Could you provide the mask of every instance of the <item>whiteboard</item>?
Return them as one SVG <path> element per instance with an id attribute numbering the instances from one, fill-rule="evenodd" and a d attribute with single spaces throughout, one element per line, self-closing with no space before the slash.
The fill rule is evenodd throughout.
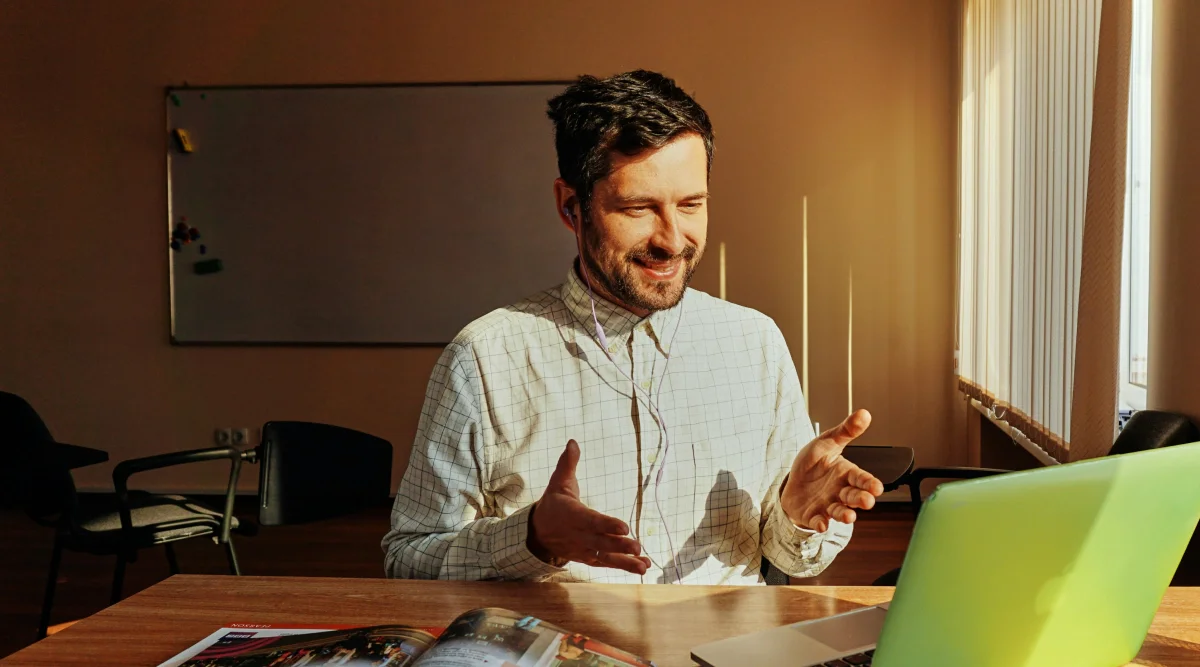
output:
<path id="1" fill-rule="evenodd" d="M 169 89 L 165 100 L 168 124 L 168 236 L 182 221 L 200 235 L 177 251 L 170 249 L 171 338 L 174 343 L 391 344 L 444 344 L 474 318 L 564 281 L 575 253 L 574 237 L 560 224 L 554 210 L 552 183 L 558 174 L 551 125 L 545 113 L 547 100 L 565 88 L 565 83 L 491 84 Z M 220 271 L 197 273 L 197 263 L 220 259 Z M 184 129 L 192 152 L 185 152 L 174 129 Z"/>

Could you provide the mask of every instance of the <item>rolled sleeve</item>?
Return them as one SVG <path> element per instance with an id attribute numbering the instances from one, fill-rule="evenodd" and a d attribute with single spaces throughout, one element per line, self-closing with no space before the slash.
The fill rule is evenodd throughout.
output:
<path id="1" fill-rule="evenodd" d="M 505 579 L 539 579 L 565 571 L 539 559 L 527 547 L 528 526 L 532 505 L 522 508 L 504 519 L 495 521 L 490 527 L 490 554 L 494 569 Z"/>
<path id="2" fill-rule="evenodd" d="M 771 503 L 763 531 L 763 556 L 779 570 L 792 577 L 808 577 L 815 576 L 825 570 L 849 542 L 853 529 L 853 525 L 831 520 L 826 532 L 818 532 L 802 528 L 792 523 L 777 500 Z"/>

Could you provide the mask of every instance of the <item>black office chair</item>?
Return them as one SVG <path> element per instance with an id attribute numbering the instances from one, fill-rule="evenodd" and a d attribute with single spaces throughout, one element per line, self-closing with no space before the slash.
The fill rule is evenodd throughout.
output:
<path id="1" fill-rule="evenodd" d="M 393 449 L 387 440 L 351 429 L 325 424 L 289 421 L 272 421 L 262 427 L 262 441 L 254 454 L 259 465 L 259 524 L 266 526 L 302 523 L 349 514 L 365 508 L 386 504 L 390 496 Z"/>
<path id="2" fill-rule="evenodd" d="M 112 472 L 117 495 L 109 507 L 81 509 L 70 468 L 107 459 L 105 452 L 54 442 L 43 420 L 29 403 L 14 394 L 0 392 L 0 431 L 5 439 L 6 480 L 13 485 L 5 490 L 6 500 L 21 504 L 33 521 L 56 530 L 38 632 L 39 639 L 47 634 L 63 550 L 118 557 L 110 594 L 113 602 L 120 601 L 126 564 L 137 559 L 138 550 L 163 545 L 172 574 L 179 570 L 172 544 L 181 540 L 207 536 L 225 546 L 232 572 L 239 572 L 230 533 L 240 526 L 232 513 L 232 502 L 241 461 L 241 451 L 231 447 L 166 454 L 121 462 Z M 175 465 L 220 459 L 230 459 L 231 469 L 224 511 L 219 513 L 183 496 L 151 494 L 127 489 L 128 478 L 135 473 Z"/>
<path id="3" fill-rule="evenodd" d="M 1200 441 L 1200 429 L 1188 417 L 1171 412 L 1144 410 L 1133 413 L 1121 430 L 1107 455 L 1117 455 Z M 901 483 L 910 487 L 914 515 L 919 513 L 922 503 L 921 491 L 923 482 L 930 480 L 944 481 L 973 479 L 1011 472 L 1002 469 L 962 467 L 933 467 L 915 469 Z M 899 578 L 900 567 L 877 578 L 872 585 L 895 586 Z"/>
<path id="4" fill-rule="evenodd" d="M 46 468 L 62 468 L 68 470 L 108 461 L 108 453 L 101 450 L 56 442 L 34 409 L 23 398 L 0 390 L 0 451 L 3 455 L 3 463 L 0 467 L 0 507 L 26 509 L 40 516 L 55 514 L 59 497 L 57 485 L 48 480 L 39 480 L 34 475 L 44 475 Z"/>
<path id="5" fill-rule="evenodd" d="M 263 426 L 262 444 L 251 450 L 221 447 L 163 454 L 120 462 L 112 471 L 118 511 L 85 516 L 80 523 L 87 537 L 70 544 L 83 546 L 74 550 L 117 549 L 118 561 L 113 584 L 112 602 L 119 601 L 126 562 L 135 562 L 138 549 L 164 544 L 171 574 L 180 572 L 171 542 L 207 535 L 225 548 L 231 575 L 242 574 L 231 533 L 257 534 L 257 526 L 251 522 L 242 522 L 233 514 L 236 489 L 242 461 L 260 463 L 259 490 L 259 524 L 267 526 L 300 523 L 344 515 L 389 499 L 393 446 L 386 440 L 347 428 L 323 424 L 300 422 L 269 422 Z M 223 459 L 230 460 L 230 472 L 222 512 L 216 512 L 183 496 L 128 492 L 128 478 L 135 473 L 177 465 Z"/>

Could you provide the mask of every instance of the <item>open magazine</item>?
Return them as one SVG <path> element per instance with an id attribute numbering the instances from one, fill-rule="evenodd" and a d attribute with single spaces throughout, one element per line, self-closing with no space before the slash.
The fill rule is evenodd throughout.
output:
<path id="1" fill-rule="evenodd" d="M 544 622 L 539 619 L 498 608 L 482 608 L 461 614 L 444 630 L 393 625 L 354 628 L 336 627 L 282 627 L 262 625 L 234 624 L 217 631 L 158 667 L 593 667 L 653 667 L 653 663 L 603 643 Z"/>

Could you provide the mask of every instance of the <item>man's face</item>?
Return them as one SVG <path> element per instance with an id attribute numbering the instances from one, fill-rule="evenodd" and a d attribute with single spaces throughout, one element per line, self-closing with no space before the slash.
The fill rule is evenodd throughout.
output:
<path id="1" fill-rule="evenodd" d="M 670 308 L 680 301 L 705 248 L 708 216 L 707 158 L 703 140 L 695 134 L 686 134 L 657 149 L 647 150 L 635 156 L 613 153 L 611 174 L 595 183 L 590 204 L 589 220 L 583 225 L 583 253 L 592 285 L 604 297 L 642 316 L 654 311 Z"/>

